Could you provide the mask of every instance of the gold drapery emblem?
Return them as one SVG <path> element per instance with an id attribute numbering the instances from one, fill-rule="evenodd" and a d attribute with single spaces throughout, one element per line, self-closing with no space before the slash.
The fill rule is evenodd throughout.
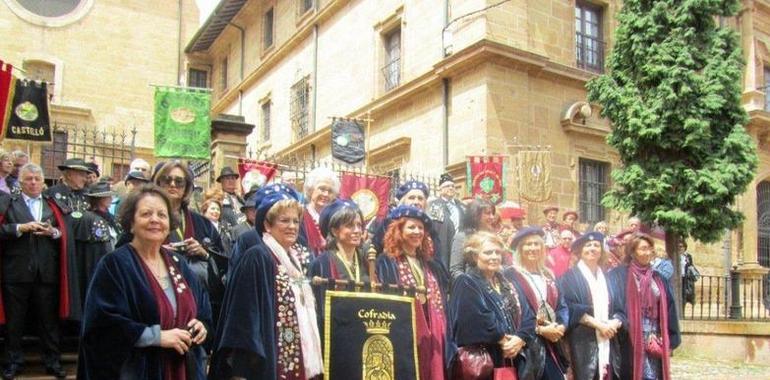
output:
<path id="1" fill-rule="evenodd" d="M 373 320 L 363 322 L 367 332 L 372 335 L 365 341 L 362 352 L 362 380 L 393 380 L 395 377 L 394 364 L 394 352 L 392 343 L 388 337 L 390 326 L 389 322 Z"/>
<path id="2" fill-rule="evenodd" d="M 518 153 L 519 167 L 519 192 L 521 197 L 526 200 L 532 202 L 544 202 L 551 198 L 552 194 L 551 179 L 551 151 L 521 151 Z"/>

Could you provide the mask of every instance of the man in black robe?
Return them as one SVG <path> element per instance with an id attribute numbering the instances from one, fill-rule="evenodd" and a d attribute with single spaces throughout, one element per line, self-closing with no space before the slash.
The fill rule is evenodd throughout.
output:
<path id="1" fill-rule="evenodd" d="M 225 167 L 220 171 L 220 175 L 216 179 L 224 193 L 224 197 L 222 203 L 221 219 L 228 222 L 233 226 L 237 225 L 245 220 L 245 216 L 241 211 L 244 201 L 238 194 L 238 181 L 239 175 L 231 167 Z"/>
<path id="2" fill-rule="evenodd" d="M 89 174 L 91 170 L 83 160 L 78 158 L 66 159 L 63 164 L 57 167 L 62 173 L 62 181 L 58 184 L 47 189 L 45 192 L 46 196 L 52 197 L 66 215 L 70 215 L 74 218 L 78 218 L 82 216 L 82 212 L 88 209 L 89 203 L 84 193 L 84 190 L 87 184 Z"/>

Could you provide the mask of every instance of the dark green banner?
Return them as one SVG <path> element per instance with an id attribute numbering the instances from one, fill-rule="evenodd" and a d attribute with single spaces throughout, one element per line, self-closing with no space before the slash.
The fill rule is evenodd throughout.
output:
<path id="1" fill-rule="evenodd" d="M 416 327 L 413 298 L 408 297 L 370 293 L 360 293 L 333 291 L 327 291 L 325 302 L 324 351 L 325 379 L 419 379 L 416 340 Z"/>
<path id="2" fill-rule="evenodd" d="M 155 93 L 155 111 L 154 120 L 155 144 L 154 153 L 156 157 L 167 157 L 197 159 L 210 159 L 211 151 L 210 144 L 211 140 L 210 127 L 210 93 L 192 89 L 167 88 L 159 87 Z"/>

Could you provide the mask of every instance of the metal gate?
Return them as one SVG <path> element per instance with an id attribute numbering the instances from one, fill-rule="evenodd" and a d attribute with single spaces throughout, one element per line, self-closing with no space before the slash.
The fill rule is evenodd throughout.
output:
<path id="1" fill-rule="evenodd" d="M 757 224 L 758 262 L 762 267 L 770 268 L 770 182 L 763 181 L 758 184 L 756 191 L 757 197 L 757 213 L 758 217 Z M 763 299 L 765 307 L 770 309 L 770 276 L 765 274 L 763 284 Z"/>
<path id="2" fill-rule="evenodd" d="M 102 177 L 111 177 L 113 181 L 124 178 L 128 171 L 130 163 L 134 158 L 136 129 L 134 128 L 128 132 L 116 130 L 109 131 L 102 129 L 86 127 L 82 127 L 72 124 L 57 122 L 53 126 L 53 144 L 44 146 L 41 153 L 41 163 L 47 179 L 51 182 L 56 182 L 61 174 L 57 168 L 66 158 L 81 158 L 88 162 L 95 162 L 99 166 Z"/>

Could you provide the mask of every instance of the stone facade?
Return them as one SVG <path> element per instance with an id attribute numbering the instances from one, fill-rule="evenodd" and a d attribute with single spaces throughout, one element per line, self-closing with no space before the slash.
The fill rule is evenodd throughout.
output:
<path id="1" fill-rule="evenodd" d="M 182 52 L 185 42 L 190 39 L 198 28 L 199 11 L 194 0 L 156 1 L 83 0 L 76 10 L 70 14 L 55 18 L 39 17 L 29 12 L 16 0 L 2 0 L 0 4 L 0 49 L 1 59 L 27 71 L 27 76 L 34 78 L 39 70 L 52 70 L 53 94 L 50 114 L 54 122 L 99 131 L 129 131 L 136 127 L 136 155 L 152 162 L 153 132 L 153 89 L 150 84 L 167 85 L 183 84 L 186 71 L 186 59 Z M 2 146 L 7 149 L 30 149 L 35 160 L 40 157 L 40 147 L 7 142 Z M 96 152 L 94 159 L 103 167 L 111 165 Z M 112 174 L 109 168 L 105 174 Z"/>
<path id="2" fill-rule="evenodd" d="M 606 52 L 612 46 L 615 17 L 622 3 L 617 0 L 512 0 L 501 4 L 496 0 L 415 0 L 383 1 L 316 0 L 307 12 L 300 11 L 303 0 L 249 0 L 230 21 L 236 26 L 225 28 L 207 49 L 187 50 L 194 65 L 210 68 L 214 93 L 213 113 L 238 114 L 257 126 L 248 139 L 249 149 L 264 156 L 297 157 L 318 160 L 330 160 L 330 126 L 332 116 L 372 119 L 369 129 L 369 162 L 373 171 L 412 170 L 436 176 L 447 170 L 463 183 L 467 154 L 508 154 L 507 198 L 523 202 L 529 208 L 528 222 L 543 223 L 541 211 L 546 204 L 558 204 L 564 209 L 581 209 L 581 166 L 588 161 L 602 165 L 609 186 L 608 172 L 618 165 L 618 155 L 603 142 L 610 127 L 586 101 L 585 83 L 596 74 L 578 63 L 576 41 L 576 5 L 598 13 L 599 46 Z M 755 45 L 754 64 L 747 69 L 747 109 L 752 112 L 751 133 L 759 142 L 761 159 L 758 181 L 770 176 L 770 158 L 765 129 L 770 119 L 764 109 L 764 92 L 750 90 L 761 86 L 765 32 L 770 26 L 766 1 L 745 0 L 746 8 L 737 19 L 727 20 L 740 30 L 746 47 Z M 730 257 L 725 259 L 720 245 L 690 244 L 690 251 L 698 253 L 695 260 L 704 274 L 723 274 L 731 264 L 757 269 L 757 218 L 756 193 L 753 185 L 737 204 L 748 216 L 743 229 L 732 233 Z M 551 199 L 536 203 L 523 201 L 517 189 L 516 153 L 526 149 L 543 149 L 551 151 Z M 291 87 L 304 80 L 309 84 L 306 134 L 300 137 L 293 127 L 292 102 L 297 100 Z M 614 232 L 622 228 L 628 216 L 607 209 L 604 216 Z M 387 62 L 396 62 L 399 83 L 391 89 L 386 84 Z M 272 45 L 264 46 L 267 15 L 273 14 Z M 399 33 L 397 62 L 389 48 L 394 31 Z M 264 105 L 269 103 L 269 119 L 264 119 Z M 269 124 L 269 139 L 263 139 L 265 125 Z M 750 81 L 750 71 L 760 71 Z"/>

